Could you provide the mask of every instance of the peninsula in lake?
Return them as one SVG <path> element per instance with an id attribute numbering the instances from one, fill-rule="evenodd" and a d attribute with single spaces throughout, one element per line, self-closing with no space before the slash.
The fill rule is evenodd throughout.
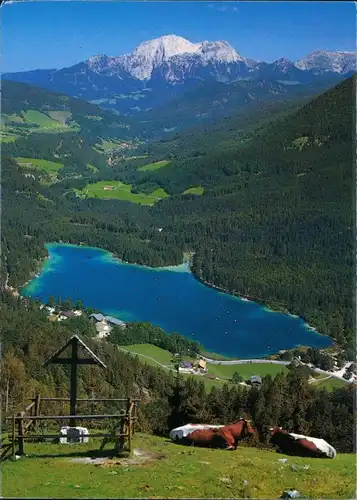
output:
<path id="1" fill-rule="evenodd" d="M 208 350 L 232 357 L 250 358 L 263 357 L 283 349 L 293 348 L 299 344 L 319 348 L 330 346 L 333 342 L 329 337 L 321 335 L 304 323 L 302 319 L 286 314 L 274 312 L 258 304 L 223 293 L 202 284 L 191 273 L 188 264 L 170 268 L 154 268 L 121 262 L 108 252 L 95 248 L 63 244 L 47 244 L 47 248 L 50 257 L 44 265 L 41 274 L 22 289 L 22 295 L 33 297 L 45 302 L 52 296 L 63 299 L 69 297 L 74 301 L 80 299 L 86 307 L 90 306 L 128 322 L 149 322 L 162 328 L 169 333 L 176 332 L 198 341 Z"/>

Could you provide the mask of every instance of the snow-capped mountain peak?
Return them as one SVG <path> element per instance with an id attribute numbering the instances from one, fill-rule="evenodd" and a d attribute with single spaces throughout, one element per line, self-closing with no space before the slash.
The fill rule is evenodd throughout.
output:
<path id="1" fill-rule="evenodd" d="M 214 42 L 205 41 L 199 44 L 197 52 L 201 55 L 202 59 L 206 61 L 211 60 L 215 60 L 215 62 L 226 63 L 238 62 L 239 61 L 245 62 L 246 61 L 228 42 L 224 41 L 220 41 Z"/>
<path id="2" fill-rule="evenodd" d="M 314 51 L 304 58 L 294 63 L 296 67 L 302 70 L 310 70 L 317 73 L 333 72 L 336 73 L 345 74 L 351 71 L 356 71 L 356 52 L 338 51 L 317 50 Z"/>
<path id="3" fill-rule="evenodd" d="M 132 56 L 137 56 L 147 58 L 167 59 L 178 54 L 197 52 L 197 44 L 192 43 L 184 38 L 176 35 L 163 35 L 165 36 L 143 42 L 133 51 Z"/>
<path id="4" fill-rule="evenodd" d="M 99 54 L 97 55 L 92 57 L 88 59 L 87 63 L 89 68 L 93 71 L 97 71 L 101 69 L 109 64 L 111 59 L 110 57 L 103 54 Z"/>
<path id="5" fill-rule="evenodd" d="M 242 78 L 251 78 L 254 73 L 263 78 L 277 74 L 298 76 L 296 69 L 306 71 L 305 76 L 327 73 L 337 73 L 344 75 L 356 69 L 356 54 L 349 52 L 316 50 L 303 59 L 293 62 L 285 58 L 278 59 L 272 63 L 259 63 L 244 58 L 226 41 L 205 41 L 194 43 L 180 36 L 171 34 L 142 42 L 130 53 L 115 57 L 110 57 L 100 54 L 90 58 L 87 62 L 88 69 L 100 75 L 133 79 L 139 82 L 149 82 L 152 78 L 175 85 L 183 83 L 187 80 L 204 80 L 211 79 L 223 82 L 230 82 Z"/>
<path id="6" fill-rule="evenodd" d="M 165 71 L 172 74 L 170 66 L 180 64 L 185 66 L 190 65 L 190 57 L 194 57 L 197 64 L 203 65 L 242 62 L 246 61 L 227 41 L 217 41 L 215 42 L 205 41 L 197 43 L 193 43 L 182 37 L 173 34 L 163 36 L 158 38 L 142 42 L 136 47 L 132 53 L 123 55 L 118 57 L 110 57 L 102 55 L 98 55 L 90 58 L 87 62 L 89 69 L 96 72 L 112 73 L 116 71 L 123 71 L 132 77 L 139 80 L 149 80 L 156 69 L 161 67 L 165 67 Z"/>

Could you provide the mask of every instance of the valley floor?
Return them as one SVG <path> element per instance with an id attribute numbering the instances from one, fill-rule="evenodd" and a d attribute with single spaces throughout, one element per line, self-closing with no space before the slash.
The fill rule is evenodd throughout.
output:
<path id="1" fill-rule="evenodd" d="M 355 456 L 351 454 L 338 454 L 336 459 L 309 459 L 285 456 L 272 451 L 249 447 L 242 447 L 233 452 L 188 447 L 177 445 L 167 439 L 136 433 L 134 437 L 134 448 L 159 455 L 157 459 L 140 465 L 127 463 L 124 459 L 119 465 L 120 458 L 110 467 L 72 462 L 74 456 L 90 456 L 90 451 L 99 446 L 100 442 L 78 445 L 26 444 L 25 452 L 29 455 L 16 461 L 8 461 L 2 464 L 2 495 L 7 497 L 88 498 L 106 498 L 110 497 L 135 498 L 262 498 L 279 498 L 284 490 L 297 488 L 306 498 L 324 498 L 345 499 L 353 498 L 355 491 Z M 278 461 L 287 457 L 286 465 Z"/>
<path id="2" fill-rule="evenodd" d="M 226 383 L 231 384 L 232 377 L 235 372 L 240 374 L 245 380 L 252 376 L 257 375 L 262 377 L 267 375 L 276 376 L 279 372 L 288 372 L 288 362 L 279 362 L 272 360 L 257 359 L 251 360 L 234 360 L 219 361 L 203 357 L 207 362 L 208 373 L 217 377 L 213 380 L 193 373 L 182 373 L 182 377 L 197 376 L 205 383 L 206 390 L 210 390 L 213 386 L 217 387 L 221 387 Z M 139 356 L 140 361 L 147 364 L 176 372 L 173 362 L 172 355 L 170 352 L 153 345 L 147 344 L 136 344 L 130 345 L 118 346 L 119 350 Z M 337 373 L 327 372 L 314 368 L 314 376 L 310 378 L 310 383 L 330 391 L 339 387 L 345 387 L 349 382 Z M 183 358 L 191 363 L 194 359 L 187 356 Z M 244 381 L 240 383 L 246 385 Z"/>

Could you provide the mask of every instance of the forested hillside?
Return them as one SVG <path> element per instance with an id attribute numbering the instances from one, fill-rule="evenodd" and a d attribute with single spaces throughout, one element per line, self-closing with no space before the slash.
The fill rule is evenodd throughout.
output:
<path id="1" fill-rule="evenodd" d="M 173 131 L 181 131 L 188 127 L 196 126 L 200 124 L 207 124 L 225 117 L 229 117 L 233 114 L 243 116 L 270 104 L 275 104 L 283 105 L 298 100 L 312 98 L 337 83 L 340 79 L 334 75 L 328 77 L 318 78 L 313 82 L 289 85 L 286 81 L 279 80 L 275 81 L 268 78 L 263 78 L 254 81 L 248 80 L 240 80 L 229 84 L 221 82 L 216 82 L 209 85 L 202 80 L 195 88 L 174 98 L 163 106 L 144 112 L 137 113 L 136 118 L 140 120 L 147 133 L 157 138 L 161 137 Z"/>
<path id="2" fill-rule="evenodd" d="M 205 280 L 235 292 L 300 315 L 320 331 L 331 335 L 343 344 L 346 338 L 353 343 L 352 322 L 353 223 L 352 132 L 353 128 L 354 82 L 348 79 L 291 114 L 264 127 L 240 143 L 238 133 L 236 145 L 214 142 L 214 135 L 207 137 L 208 148 L 214 143 L 214 153 L 193 157 L 191 151 L 180 156 L 181 149 L 173 150 L 173 158 L 169 166 L 146 174 L 140 181 L 155 183 L 173 195 L 182 192 L 188 185 L 205 187 L 204 196 L 174 196 L 152 208 L 153 216 L 166 222 L 161 236 L 164 241 L 196 250 L 194 272 Z M 167 143 L 163 142 L 165 152 L 162 158 L 168 158 Z"/>
<path id="3" fill-rule="evenodd" d="M 205 144 L 204 132 L 199 142 L 201 151 L 194 158 L 191 145 L 186 156 L 184 150 L 173 151 L 169 164 L 164 168 L 138 173 L 136 189 L 143 190 L 148 184 L 165 188 L 171 197 L 158 203 L 151 209 L 116 200 L 80 199 L 73 196 L 73 188 L 82 187 L 83 179 L 63 175 L 52 185 L 25 175 L 27 170 L 10 160 L 3 160 L 3 223 L 2 282 L 9 275 L 11 284 L 18 286 L 28 280 L 30 270 L 36 271 L 36 260 L 44 255 L 43 244 L 47 241 L 68 241 L 98 246 L 113 252 L 128 261 L 157 266 L 181 263 L 183 251 L 195 251 L 193 271 L 200 278 L 230 291 L 299 315 L 323 333 L 331 335 L 341 344 L 353 349 L 352 316 L 353 223 L 352 202 L 352 166 L 353 80 L 349 79 L 292 113 L 270 123 L 263 123 L 251 131 L 237 127 L 235 142 L 235 122 L 230 120 L 229 146 L 217 123 L 215 131 L 207 135 L 207 148 L 211 154 L 201 154 Z M 3 148 L 3 157 L 26 155 L 20 140 L 9 149 Z M 136 174 L 105 166 L 97 175 L 126 176 Z M 52 147 L 47 134 L 46 141 L 38 140 L 40 154 L 49 159 Z M 203 196 L 179 194 L 191 186 L 203 186 Z M 155 159 L 167 159 L 167 142 L 162 142 L 166 155 Z M 68 148 L 81 146 L 68 139 Z M 173 143 L 180 144 L 177 137 Z"/>
<path id="4" fill-rule="evenodd" d="M 0 303 L 1 328 L 0 332 L 3 355 L 1 361 L 0 392 L 3 397 L 8 390 L 9 412 L 24 408 L 26 395 L 39 390 L 42 396 L 66 397 L 68 393 L 68 370 L 62 365 L 43 366 L 44 362 L 73 334 L 79 334 L 100 359 L 106 364 L 107 370 L 94 366 L 82 366 L 78 372 L 78 397 L 90 397 L 94 394 L 103 398 L 132 396 L 141 398 L 138 426 L 138 430 L 167 436 L 168 431 L 175 426 L 191 422 L 227 423 L 243 416 L 252 418 L 258 431 L 261 444 L 268 445 L 269 426 L 280 425 L 289 430 L 327 439 L 340 452 L 353 452 L 353 387 L 339 389 L 329 393 L 324 390 L 317 390 L 308 385 L 307 374 L 293 368 L 287 375 L 281 373 L 274 379 L 265 376 L 261 389 L 224 385 L 222 389 L 213 388 L 207 395 L 203 382 L 191 378 L 176 381 L 170 373 L 141 363 L 138 359 L 122 353 L 113 344 L 91 338 L 94 332 L 86 317 L 67 320 L 66 324 L 49 322 L 45 313 L 40 311 L 36 302 L 15 299 L 9 293 L 2 293 Z M 100 413 L 113 413 L 113 403 L 103 403 L 95 409 Z M 59 403 L 44 409 L 51 415 L 64 410 Z M 0 402 L 5 405 L 5 396 Z"/>
<path id="5" fill-rule="evenodd" d="M 20 135 L 29 128 L 36 129 L 47 125 L 47 132 L 52 128 L 77 128 L 84 137 L 94 139 L 98 137 L 110 138 L 132 139 L 137 133 L 136 120 L 107 111 L 94 104 L 59 93 L 54 93 L 44 89 L 18 82 L 2 80 L 2 107 L 1 112 L 3 116 L 5 128 L 11 128 L 13 133 Z"/>

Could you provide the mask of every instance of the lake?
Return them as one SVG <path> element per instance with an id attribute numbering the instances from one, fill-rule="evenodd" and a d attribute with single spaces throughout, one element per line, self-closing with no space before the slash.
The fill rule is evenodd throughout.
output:
<path id="1" fill-rule="evenodd" d="M 136 321 L 149 322 L 162 328 L 169 333 L 177 332 L 201 343 L 206 350 L 231 357 L 250 358 L 263 357 L 283 349 L 293 348 L 299 344 L 319 348 L 329 347 L 333 342 L 330 338 L 319 334 L 297 317 L 282 313 L 274 312 L 256 303 L 235 297 L 204 285 L 197 280 L 190 271 L 188 264 L 165 268 L 152 268 L 122 262 L 106 251 L 96 248 L 63 244 L 48 244 L 46 247 L 50 257 L 45 263 L 40 274 L 22 289 L 21 294 L 46 302 L 50 296 L 64 299 L 69 297 L 74 301 L 80 299 L 86 307 L 90 306 L 99 310 L 104 314 L 117 317 L 127 322 Z"/>

